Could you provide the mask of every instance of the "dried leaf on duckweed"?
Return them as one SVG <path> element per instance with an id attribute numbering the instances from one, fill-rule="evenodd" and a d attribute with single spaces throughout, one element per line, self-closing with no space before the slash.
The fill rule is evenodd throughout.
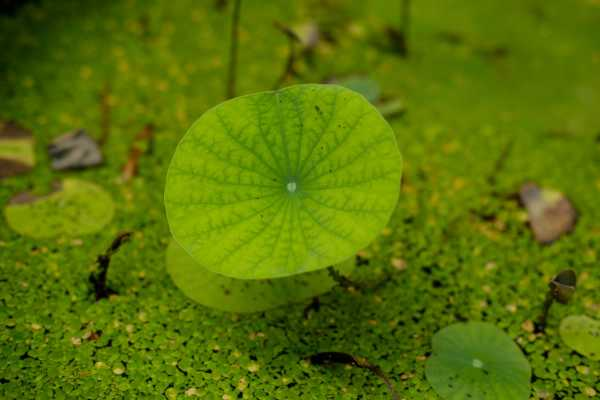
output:
<path id="1" fill-rule="evenodd" d="M 81 169 L 98 165 L 102 163 L 103 159 L 99 146 L 83 129 L 79 129 L 56 138 L 48 148 L 49 154 L 51 158 L 51 165 L 54 170 Z"/>
<path id="2" fill-rule="evenodd" d="M 65 179 L 62 184 L 54 185 L 52 192 L 44 196 L 37 196 L 30 193 L 22 193 L 13 197 L 4 210 L 8 225 L 20 234 L 36 238 L 46 238 L 60 236 L 76 236 L 94 233 L 105 227 L 112 218 L 114 211 L 114 204 L 109 194 L 102 188 L 92 183 L 76 179 Z"/>
<path id="3" fill-rule="evenodd" d="M 584 315 L 571 315 L 562 320 L 559 331 L 562 338 L 566 345 L 584 356 L 592 360 L 600 360 L 600 321 L 595 320 Z"/>
<path id="4" fill-rule="evenodd" d="M 560 272 L 555 276 L 549 284 L 549 286 L 552 292 L 552 297 L 557 301 L 562 304 L 567 304 L 570 300 L 575 292 L 576 286 L 576 274 L 574 270 L 568 269 Z"/>
<path id="5" fill-rule="evenodd" d="M 261 311 L 289 303 L 302 301 L 326 292 L 337 284 L 328 274 L 326 270 L 317 271 L 281 278 L 262 280 L 241 280 L 214 273 L 198 264 L 184 249 L 172 239 L 167 249 L 166 257 L 167 269 L 176 285 L 190 298 L 203 305 L 225 311 L 238 312 L 252 312 Z M 336 266 L 338 270 L 345 274 L 350 273 L 354 268 L 354 259 L 349 260 Z"/>
<path id="6" fill-rule="evenodd" d="M 17 123 L 13 121 L 4 122 L 0 121 L 0 179 L 9 177 L 27 172 L 31 170 L 35 164 L 34 147 L 34 140 L 30 131 L 24 128 Z"/>
<path id="7" fill-rule="evenodd" d="M 453 324 L 436 333 L 433 338 L 433 353 L 426 363 L 426 375 L 427 379 L 436 392 L 444 399 L 497 400 L 525 400 L 529 398 L 530 388 L 531 367 L 521 351 L 508 335 L 492 324 L 479 322 Z"/>
<path id="8" fill-rule="evenodd" d="M 520 190 L 520 197 L 521 201 L 527 209 L 529 221 L 536 240 L 541 243 L 546 244 L 553 242 L 562 235 L 571 231 L 574 227 L 576 222 L 577 214 L 572 204 L 562 193 L 548 189 L 541 188 L 534 183 L 525 183 Z"/>

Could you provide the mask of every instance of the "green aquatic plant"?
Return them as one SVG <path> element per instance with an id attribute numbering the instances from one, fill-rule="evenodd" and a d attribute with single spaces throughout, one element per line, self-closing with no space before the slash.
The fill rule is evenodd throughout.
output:
<path id="1" fill-rule="evenodd" d="M 600 360 L 600 322 L 584 315 L 571 315 L 562 320 L 559 331 L 561 337 L 567 346 L 588 358 L 592 360 Z"/>
<path id="2" fill-rule="evenodd" d="M 538 321 L 536 327 L 537 331 L 542 332 L 545 330 L 547 318 L 551 307 L 555 301 L 561 304 L 568 304 L 574 294 L 576 287 L 576 274 L 574 270 L 568 269 L 560 272 L 549 282 L 549 289 L 544 303 L 542 312 L 538 318 Z"/>
<path id="3" fill-rule="evenodd" d="M 529 398 L 531 370 L 529 363 L 517 345 L 501 330 L 489 323 L 471 322 L 453 324 L 436 333 L 433 338 L 433 353 L 426 363 L 426 376 L 431 385 L 442 398 L 450 400 L 468 399 L 475 400 L 525 400 Z"/>
<path id="4" fill-rule="evenodd" d="M 393 131 L 377 110 L 359 94 L 340 86 L 309 84 L 239 97 L 225 102 L 204 113 L 192 126 L 177 147 L 167 173 L 165 193 L 165 207 L 170 228 L 175 240 L 198 266 L 197 277 L 205 277 L 204 270 L 236 279 L 265 279 L 280 278 L 318 270 L 343 262 L 372 241 L 375 235 L 385 227 L 398 199 L 402 162 Z M 194 279 L 194 272 L 188 271 L 189 279 Z"/>

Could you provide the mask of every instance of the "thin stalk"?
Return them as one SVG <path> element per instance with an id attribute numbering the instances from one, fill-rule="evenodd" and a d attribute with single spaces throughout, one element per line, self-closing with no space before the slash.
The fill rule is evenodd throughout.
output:
<path id="1" fill-rule="evenodd" d="M 111 119 L 111 107 L 109 99 L 111 92 L 111 88 L 110 83 L 106 82 L 100 94 L 100 137 L 98 140 L 98 145 L 103 146 L 108 140 L 110 135 Z"/>
<path id="2" fill-rule="evenodd" d="M 538 319 L 537 329 L 535 329 L 539 332 L 543 332 L 545 331 L 546 323 L 549 312 L 550 309 L 554 301 L 554 298 L 551 291 L 546 295 L 545 303 L 544 301 L 542 313 L 540 315 Z"/>
<path id="3" fill-rule="evenodd" d="M 402 4 L 401 25 L 401 30 L 404 36 L 407 53 L 408 53 L 408 35 L 410 27 L 410 0 L 402 0 Z"/>
<path id="4" fill-rule="evenodd" d="M 296 34 L 288 27 L 278 22 L 274 22 L 274 26 L 284 34 L 285 34 L 288 39 L 288 56 L 283 70 L 281 74 L 273 86 L 273 90 L 279 89 L 285 82 L 288 78 L 297 75 L 295 70 L 296 54 L 296 43 L 300 42 L 300 40 Z"/>
<path id="5" fill-rule="evenodd" d="M 235 92 L 238 55 L 239 27 L 241 0 L 235 0 L 232 17 L 231 31 L 230 46 L 229 61 L 226 94 L 227 99 L 235 97 Z"/>

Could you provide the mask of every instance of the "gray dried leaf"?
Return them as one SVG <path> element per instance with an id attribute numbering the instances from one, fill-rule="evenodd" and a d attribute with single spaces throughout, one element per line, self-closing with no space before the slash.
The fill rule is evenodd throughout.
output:
<path id="1" fill-rule="evenodd" d="M 102 163 L 103 159 L 99 146 L 82 128 L 77 130 L 63 135 L 55 139 L 48 149 L 52 162 L 52 168 L 56 170 L 81 169 L 98 165 Z"/>

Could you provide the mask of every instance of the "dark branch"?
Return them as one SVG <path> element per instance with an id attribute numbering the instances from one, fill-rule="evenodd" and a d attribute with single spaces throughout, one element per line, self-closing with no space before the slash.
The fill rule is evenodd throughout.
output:
<path id="1" fill-rule="evenodd" d="M 499 156 L 496 160 L 494 164 L 493 169 L 486 179 L 489 185 L 494 186 L 496 183 L 497 176 L 499 175 L 504 168 L 507 159 L 513 147 L 514 143 L 514 138 L 511 138 L 506 144 L 503 149 Z"/>
<path id="2" fill-rule="evenodd" d="M 311 311 L 318 312 L 321 306 L 319 297 L 317 295 L 315 298 L 314 296 L 310 304 L 305 307 L 303 311 L 304 319 L 308 319 Z"/>
<path id="3" fill-rule="evenodd" d="M 391 394 L 393 400 L 399 400 L 399 396 L 394 387 L 390 379 L 384 373 L 379 366 L 370 363 L 366 358 L 354 356 L 350 354 L 341 352 L 322 352 L 310 356 L 308 359 L 312 364 L 319 365 L 339 364 L 355 366 L 361 368 L 367 369 L 369 370 L 383 380 Z"/>
<path id="4" fill-rule="evenodd" d="M 116 293 L 107 287 L 107 273 L 111 258 L 119 249 L 119 248 L 131 238 L 132 232 L 122 232 L 116 237 L 108 248 L 105 253 L 101 254 L 97 257 L 98 268 L 98 272 L 90 274 L 90 281 L 94 287 L 95 296 L 97 301 L 103 298 L 107 298 L 111 294 Z"/>
<path id="5" fill-rule="evenodd" d="M 342 287 L 347 289 L 348 288 L 352 287 L 356 288 L 360 286 L 343 275 L 332 266 L 329 266 L 327 269 L 329 276 Z"/>

